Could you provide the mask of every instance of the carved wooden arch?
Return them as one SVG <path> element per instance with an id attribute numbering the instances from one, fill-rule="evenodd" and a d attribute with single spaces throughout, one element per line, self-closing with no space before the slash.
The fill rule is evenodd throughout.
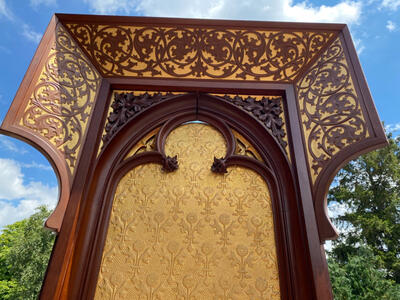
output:
<path id="1" fill-rule="evenodd" d="M 165 166 L 163 147 L 166 138 L 173 129 L 186 122 L 196 120 L 203 121 L 219 130 L 227 141 L 227 152 L 224 158 L 225 167 L 236 165 L 252 169 L 262 176 L 269 186 L 272 193 L 274 215 L 282 299 L 292 299 L 295 295 L 310 299 L 315 297 L 309 287 L 311 273 L 306 263 L 309 255 L 307 247 L 300 247 L 304 242 L 304 226 L 295 212 L 299 203 L 290 168 L 286 158 L 276 141 L 256 119 L 232 104 L 207 95 L 185 94 L 151 106 L 126 123 L 106 146 L 100 157 L 91 186 L 86 204 L 82 211 L 77 244 L 78 253 L 71 266 L 68 290 L 69 298 L 91 299 L 94 295 L 104 242 L 116 184 L 123 175 L 137 165 L 153 162 L 160 164 L 160 169 Z M 266 164 L 246 156 L 233 155 L 235 141 L 229 128 L 233 128 L 251 141 L 266 161 Z M 148 132 L 164 123 L 158 134 L 156 151 L 145 152 L 124 160 L 131 146 L 137 142 Z M 157 111 L 157 118 L 153 115 Z"/>

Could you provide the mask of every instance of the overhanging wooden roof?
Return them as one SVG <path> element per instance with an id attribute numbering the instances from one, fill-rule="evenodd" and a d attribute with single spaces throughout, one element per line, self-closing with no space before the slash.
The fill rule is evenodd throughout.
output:
<path id="1" fill-rule="evenodd" d="M 321 24 L 233 21 L 75 15 L 56 14 L 51 21 L 24 78 L 1 128 L 1 132 L 27 141 L 42 151 L 49 159 L 57 172 L 61 189 L 60 200 L 54 213 L 47 222 L 48 227 L 59 230 L 61 225 L 84 145 L 97 153 L 101 141 L 86 141 L 87 130 L 91 123 L 102 118 L 109 110 L 109 90 L 129 89 L 226 93 L 228 84 L 231 92 L 256 95 L 280 95 L 284 96 L 290 150 L 303 174 L 309 178 L 321 242 L 336 235 L 327 215 L 325 197 L 330 183 L 338 169 L 347 161 L 364 152 L 385 145 L 386 139 L 364 77 L 347 27 L 342 24 Z M 299 146 L 303 152 L 304 160 L 298 156 Z"/>

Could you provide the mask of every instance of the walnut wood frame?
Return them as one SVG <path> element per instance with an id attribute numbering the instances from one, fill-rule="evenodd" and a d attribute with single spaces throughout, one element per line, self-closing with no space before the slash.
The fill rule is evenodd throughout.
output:
<path id="1" fill-rule="evenodd" d="M 330 184 L 338 169 L 351 159 L 363 153 L 386 145 L 387 141 L 372 100 L 347 27 L 341 24 L 316 24 L 150 18 L 129 17 L 114 17 L 58 14 L 53 17 L 16 95 L 13 103 L 1 127 L 0 132 L 26 141 L 41 151 L 50 161 L 57 175 L 60 185 L 60 200 L 55 211 L 45 225 L 56 230 L 58 234 L 41 293 L 41 299 L 87 299 L 92 293 L 97 276 L 86 277 L 91 267 L 98 270 L 100 253 L 96 246 L 102 244 L 106 230 L 98 227 L 98 221 L 105 225 L 111 204 L 101 203 L 102 199 L 109 199 L 113 186 L 100 190 L 95 187 L 94 182 L 105 183 L 120 176 L 123 169 L 151 161 L 160 163 L 164 160 L 162 134 L 158 143 L 159 152 L 143 154 L 122 163 L 123 154 L 146 133 L 171 119 L 178 120 L 203 119 L 224 132 L 224 122 L 253 143 L 265 162 L 265 166 L 253 160 L 236 156 L 229 151 L 224 160 L 226 166 L 237 164 L 252 168 L 262 174 L 276 195 L 274 199 L 274 214 L 276 218 L 276 232 L 283 234 L 277 236 L 280 258 L 281 290 L 285 299 L 332 299 L 332 295 L 323 244 L 325 240 L 335 238 L 337 234 L 326 213 L 326 194 Z M 32 89 L 31 82 L 37 80 L 49 50 L 58 26 L 68 23 L 129 24 L 144 25 L 148 24 L 224 28 L 278 29 L 283 30 L 314 30 L 320 32 L 331 32 L 335 34 L 308 64 L 313 64 L 335 39 L 339 38 L 350 63 L 350 71 L 358 94 L 362 98 L 361 107 L 370 133 L 369 137 L 344 149 L 332 157 L 327 168 L 322 171 L 316 182 L 312 185 L 301 123 L 301 116 L 294 82 L 237 81 L 227 80 L 103 76 L 83 141 L 73 177 L 67 170 L 64 159 L 49 142 L 17 123 Z M 180 92 L 189 93 L 152 106 L 139 114 L 113 138 L 113 142 L 106 145 L 97 159 L 97 153 L 106 119 L 112 91 L 118 89 Z M 242 110 L 225 101 L 220 101 L 206 93 L 220 93 L 248 95 L 281 95 L 284 100 L 284 111 L 290 148 L 290 162 L 274 139 L 259 122 Z M 307 71 L 305 66 L 297 76 L 298 79 Z M 90 62 L 95 69 L 97 62 Z M 72 38 L 76 40 L 75 36 L 69 31 Z"/>

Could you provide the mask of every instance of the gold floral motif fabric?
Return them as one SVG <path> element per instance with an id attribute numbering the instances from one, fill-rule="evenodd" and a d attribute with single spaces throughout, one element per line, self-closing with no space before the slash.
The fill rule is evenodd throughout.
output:
<path id="1" fill-rule="evenodd" d="M 215 174 L 210 171 L 214 156 L 221 157 L 225 155 L 226 147 L 222 135 L 212 127 L 204 124 L 186 124 L 172 131 L 166 141 L 166 155 L 178 155 L 179 169 L 172 173 L 164 173 L 158 164 L 148 164 L 139 166 L 131 170 L 121 179 L 116 190 L 96 291 L 95 299 L 280 299 L 279 280 L 274 234 L 274 228 L 270 197 L 268 187 L 262 177 L 253 171 L 240 167 L 231 167 L 226 175 Z"/>

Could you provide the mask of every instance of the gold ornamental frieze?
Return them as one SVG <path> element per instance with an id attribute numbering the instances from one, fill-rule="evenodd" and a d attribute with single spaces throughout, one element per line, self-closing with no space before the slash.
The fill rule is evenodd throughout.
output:
<path id="1" fill-rule="evenodd" d="M 67 27 L 99 68 L 104 76 L 123 76 L 180 78 L 280 81 L 292 82 L 301 71 L 318 53 L 321 49 L 335 34 L 334 32 L 304 31 L 254 30 L 245 29 L 197 28 L 186 27 L 138 26 L 83 24 L 67 23 Z"/>

